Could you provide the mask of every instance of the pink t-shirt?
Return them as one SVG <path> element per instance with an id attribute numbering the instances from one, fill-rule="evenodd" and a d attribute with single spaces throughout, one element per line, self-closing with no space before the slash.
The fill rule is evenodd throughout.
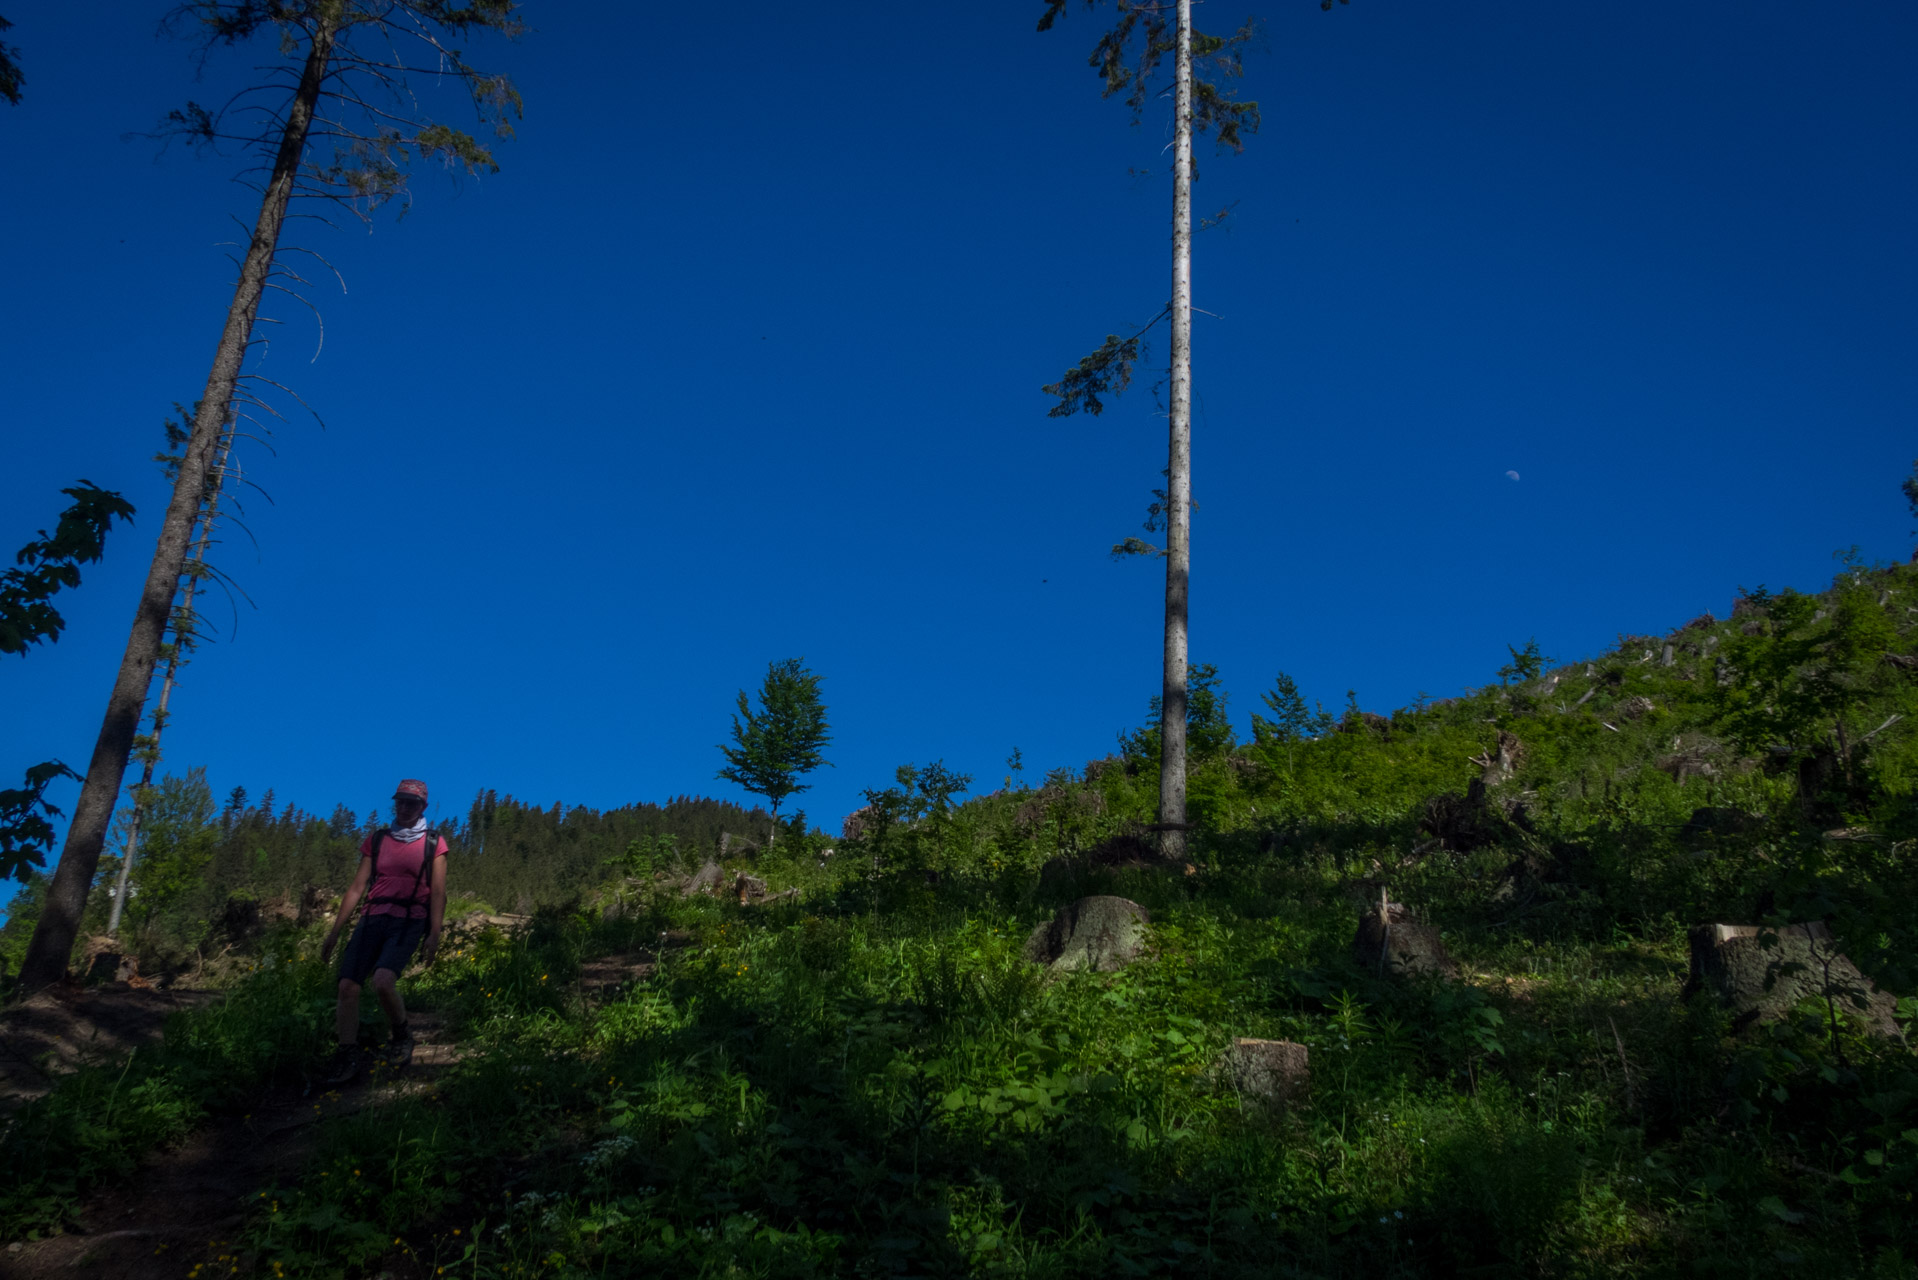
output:
<path id="1" fill-rule="evenodd" d="M 363 859 L 371 856 L 371 840 L 379 838 L 382 842 L 377 867 L 377 876 L 367 891 L 365 913 L 427 919 L 433 873 L 429 868 L 422 879 L 420 873 L 427 842 L 425 838 L 402 844 L 383 830 L 363 841 L 359 851 Z M 445 858 L 449 849 L 444 839 L 435 836 L 437 846 L 433 856 Z M 408 899 L 412 905 L 401 902 L 389 903 L 371 901 L 380 898 Z"/>

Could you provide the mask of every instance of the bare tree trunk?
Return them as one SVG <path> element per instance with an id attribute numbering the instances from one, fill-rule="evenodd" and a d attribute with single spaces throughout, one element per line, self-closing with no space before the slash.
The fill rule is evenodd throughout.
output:
<path id="1" fill-rule="evenodd" d="M 192 646 L 197 617 L 194 609 L 199 577 L 193 567 L 204 563 L 217 515 L 217 509 L 232 445 L 232 428 L 230 418 L 223 430 L 205 496 L 205 505 L 181 588 L 182 599 L 173 616 L 174 645 L 168 657 L 154 717 L 151 748 L 143 762 L 142 779 L 134 791 L 134 805 L 107 926 L 108 937 L 116 936 L 121 922 L 147 802 L 167 720 L 170 698 L 186 653 Z"/>
<path id="2" fill-rule="evenodd" d="M 225 424 L 268 277 L 336 37 L 337 9 L 322 5 L 295 94 L 206 385 L 183 456 L 150 569 L 58 865 L 21 968 L 18 991 L 25 995 L 59 981 L 65 974 L 143 710 L 195 521 L 203 504 L 207 474 Z"/>
<path id="3" fill-rule="evenodd" d="M 1161 852 L 1164 856 L 1181 859 L 1185 855 L 1189 544 L 1191 433 L 1191 226 L 1192 102 L 1191 0 L 1179 0 L 1177 21 L 1173 249 L 1166 570 L 1162 711 L 1162 765 L 1160 787 Z"/>

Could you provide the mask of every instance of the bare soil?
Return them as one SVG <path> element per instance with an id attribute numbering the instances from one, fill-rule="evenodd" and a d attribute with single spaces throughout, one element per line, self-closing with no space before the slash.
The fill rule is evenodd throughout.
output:
<path id="1" fill-rule="evenodd" d="M 217 992 L 185 989 L 163 989 L 117 982 L 91 989 L 62 986 L 51 988 L 0 1012 L 0 1115 L 48 1091 L 57 1077 L 87 1064 L 118 1058 L 138 1047 L 158 1043 L 167 1018 L 177 1011 L 200 1007 L 220 999 Z"/>

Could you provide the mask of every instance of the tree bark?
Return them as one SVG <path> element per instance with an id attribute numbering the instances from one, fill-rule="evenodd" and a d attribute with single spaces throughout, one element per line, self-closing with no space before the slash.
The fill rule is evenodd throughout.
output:
<path id="1" fill-rule="evenodd" d="M 108 937 L 116 937 L 122 918 L 149 792 L 168 715 L 168 706 L 185 653 L 191 646 L 197 618 L 194 608 L 198 584 L 198 575 L 188 570 L 181 587 L 182 600 L 173 622 L 174 648 L 169 655 L 154 716 L 151 751 L 144 761 L 141 780 L 134 792 L 135 801 L 106 930 Z M 217 508 L 233 439 L 230 418 L 223 428 L 199 520 L 189 559 L 196 564 L 203 564 L 217 515 Z"/>
<path id="2" fill-rule="evenodd" d="M 1179 0 L 1176 41 L 1176 74 L 1173 245 L 1166 568 L 1162 711 L 1162 763 L 1160 787 L 1161 852 L 1176 859 L 1185 855 L 1189 544 L 1191 433 L 1191 226 L 1192 102 L 1191 0 Z"/>
<path id="3" fill-rule="evenodd" d="M 155 553 L 60 858 L 20 972 L 18 993 L 28 995 L 64 977 L 145 703 L 194 524 L 204 501 L 206 476 L 227 417 L 271 267 L 337 33 L 337 11 L 323 5 L 312 34 L 310 48 L 287 119 L 228 314 L 160 532 Z"/>

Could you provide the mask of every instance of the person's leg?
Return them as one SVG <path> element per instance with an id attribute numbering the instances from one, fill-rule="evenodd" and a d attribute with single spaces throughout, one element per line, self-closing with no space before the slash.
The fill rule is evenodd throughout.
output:
<path id="1" fill-rule="evenodd" d="M 338 1044 L 344 1047 L 357 1045 L 359 1030 L 359 1005 L 361 989 L 360 984 L 342 976 L 339 983 L 336 1013 L 336 1029 Z"/>
<path id="2" fill-rule="evenodd" d="M 394 970 L 382 967 L 374 971 L 370 981 L 377 1000 L 386 1016 L 391 1032 L 397 1035 L 406 1028 L 407 1018 L 404 1004 L 396 985 L 398 975 Z"/>

